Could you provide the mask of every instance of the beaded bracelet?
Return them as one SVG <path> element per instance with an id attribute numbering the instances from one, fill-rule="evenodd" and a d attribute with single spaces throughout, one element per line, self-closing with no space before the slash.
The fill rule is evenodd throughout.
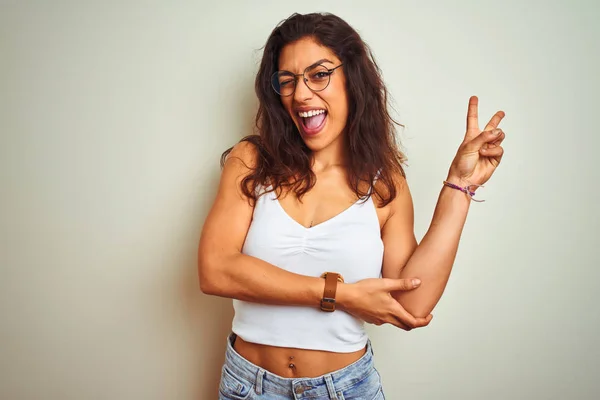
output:
<path id="1" fill-rule="evenodd" d="M 473 201 L 479 202 L 483 202 L 486 200 L 479 200 L 472 197 L 475 195 L 475 192 L 470 190 L 471 186 L 479 187 L 483 187 L 483 185 L 480 185 L 474 184 L 463 187 L 453 184 L 447 181 L 443 181 L 444 185 L 449 187 L 460 191 L 465 193 L 471 197 L 469 198 Z"/>

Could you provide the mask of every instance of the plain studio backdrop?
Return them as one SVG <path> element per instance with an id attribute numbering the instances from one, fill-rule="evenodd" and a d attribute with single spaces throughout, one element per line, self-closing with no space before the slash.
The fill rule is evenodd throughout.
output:
<path id="1" fill-rule="evenodd" d="M 251 131 L 257 102 L 252 88 L 263 44 L 276 24 L 294 12 L 329 11 L 338 14 L 358 30 L 374 52 L 392 96 L 394 113 L 406 128 L 397 132 L 408 157 L 407 174 L 414 197 L 417 239 L 426 232 L 444 177 L 464 133 L 469 95 L 479 96 L 481 126 L 498 110 L 505 110 L 505 156 L 499 169 L 478 196 L 487 202 L 472 204 L 450 281 L 429 327 L 407 333 L 390 326 L 368 326 L 388 399 L 596 399 L 600 390 L 600 316 L 595 298 L 600 290 L 599 256 L 598 123 L 600 5 L 596 2 L 388 1 L 348 2 L 299 1 L 145 2 L 33 2 L 4 0 L 0 8 L 0 173 L 1 177 L 0 398 L 10 400 L 214 399 L 233 311 L 230 300 L 202 295 L 197 282 L 196 253 L 200 230 L 215 195 L 221 152 Z"/>

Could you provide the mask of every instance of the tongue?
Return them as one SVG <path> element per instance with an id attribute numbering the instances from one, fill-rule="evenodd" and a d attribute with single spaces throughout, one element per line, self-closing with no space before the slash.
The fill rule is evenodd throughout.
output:
<path id="1" fill-rule="evenodd" d="M 310 117 L 304 118 L 304 122 L 305 126 L 309 129 L 314 129 L 319 127 L 323 122 L 325 118 L 326 115 L 327 114 L 323 113 L 318 115 Z"/>

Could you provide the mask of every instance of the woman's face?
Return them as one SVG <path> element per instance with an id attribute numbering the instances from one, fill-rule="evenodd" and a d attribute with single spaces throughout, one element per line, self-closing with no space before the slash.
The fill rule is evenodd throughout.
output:
<path id="1" fill-rule="evenodd" d="M 320 91 L 312 91 L 301 77 L 297 77 L 296 85 L 294 93 L 288 96 L 281 96 L 281 100 L 284 107 L 291 116 L 307 146 L 314 151 L 319 151 L 335 143 L 341 143 L 342 133 L 346 125 L 348 114 L 348 103 L 343 66 L 331 72 L 328 86 Z M 328 69 L 336 68 L 342 63 L 330 49 L 319 44 L 313 38 L 304 38 L 285 46 L 280 53 L 278 71 L 288 71 L 294 74 L 302 74 L 308 67 L 319 64 Z M 317 80 L 327 76 L 326 73 L 318 75 Z M 325 71 L 317 69 L 312 71 Z M 305 77 L 311 79 L 310 75 Z"/>

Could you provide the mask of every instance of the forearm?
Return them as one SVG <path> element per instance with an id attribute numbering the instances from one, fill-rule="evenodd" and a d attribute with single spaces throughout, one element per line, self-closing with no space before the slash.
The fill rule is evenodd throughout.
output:
<path id="1" fill-rule="evenodd" d="M 400 273 L 400 278 L 407 278 L 418 277 L 422 282 L 420 287 L 414 291 L 394 293 L 394 296 L 409 313 L 416 317 L 424 317 L 430 314 L 442 295 L 447 284 L 457 251 L 460 238 L 466 219 L 471 200 L 462 192 L 444 186 L 441 191 L 430 227 L 420 243 Z"/>
<path id="2" fill-rule="evenodd" d="M 318 307 L 323 294 L 325 279 L 292 273 L 259 259 L 240 253 L 215 258 L 211 260 L 201 260 L 199 269 L 201 290 L 207 294 L 265 304 L 297 305 L 304 306 Z"/>

